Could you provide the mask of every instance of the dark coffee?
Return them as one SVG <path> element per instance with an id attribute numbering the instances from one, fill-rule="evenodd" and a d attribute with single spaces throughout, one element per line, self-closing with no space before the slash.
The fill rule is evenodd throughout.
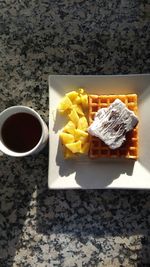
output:
<path id="1" fill-rule="evenodd" d="M 40 140 L 42 132 L 42 128 L 40 123 L 37 118 L 30 114 L 26 113 L 18 113 L 9 117 L 4 123 L 2 127 L 1 133 L 3 142 L 4 143 L 6 147 L 15 152 L 17 152 L 21 153 L 26 152 L 34 148 Z"/>

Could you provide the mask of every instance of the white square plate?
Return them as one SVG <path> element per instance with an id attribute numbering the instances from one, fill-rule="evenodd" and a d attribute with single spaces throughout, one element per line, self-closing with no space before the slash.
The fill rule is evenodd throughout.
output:
<path id="1" fill-rule="evenodd" d="M 49 75 L 49 82 L 50 110 L 49 123 L 50 137 L 49 142 L 49 167 L 48 184 L 50 189 L 67 189 L 71 188 L 82 189 L 115 188 L 146 189 L 150 189 L 150 74 L 141 74 L 137 75 L 88 76 L 84 75 L 79 76 L 73 75 Z M 91 160 L 86 157 L 78 157 L 78 159 L 66 160 L 63 157 L 62 149 L 60 144 L 58 131 L 64 126 L 66 122 L 64 117 L 57 112 L 57 107 L 62 97 L 69 91 L 78 89 L 80 87 L 85 88 L 87 93 L 96 94 L 121 94 L 136 93 L 138 96 L 139 118 L 139 158 L 136 162 L 128 160 L 101 160 L 103 159 L 95 160 Z"/>

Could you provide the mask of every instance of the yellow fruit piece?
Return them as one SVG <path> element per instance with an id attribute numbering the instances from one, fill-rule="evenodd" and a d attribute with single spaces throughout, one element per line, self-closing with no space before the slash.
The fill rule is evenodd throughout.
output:
<path id="1" fill-rule="evenodd" d="M 60 103 L 58 108 L 60 113 L 65 114 L 69 117 L 69 121 L 65 126 L 60 134 L 60 138 L 62 142 L 64 151 L 64 155 L 65 159 L 73 158 L 76 154 L 77 153 L 87 154 L 89 150 L 89 136 L 87 132 L 88 124 L 87 120 L 84 114 L 84 110 L 88 107 L 88 96 L 85 92 L 83 88 L 79 88 L 78 91 L 72 91 L 68 93 L 65 95 Z"/>
<path id="2" fill-rule="evenodd" d="M 75 129 L 74 133 L 74 137 L 76 141 L 80 140 L 82 143 L 86 142 L 88 139 L 88 135 L 89 137 L 88 133 L 87 133 L 84 131 L 79 129 Z"/>
<path id="3" fill-rule="evenodd" d="M 74 134 L 75 138 L 80 138 L 81 136 L 86 137 L 88 137 L 88 133 L 84 131 L 79 129 L 75 129 Z"/>
<path id="4" fill-rule="evenodd" d="M 86 154 L 89 152 L 90 143 L 88 142 L 86 142 L 86 143 L 82 145 L 81 149 L 81 153 Z"/>
<path id="5" fill-rule="evenodd" d="M 78 93 L 76 91 L 72 91 L 66 94 L 66 96 L 70 98 L 71 101 L 73 101 L 78 97 Z"/>
<path id="6" fill-rule="evenodd" d="M 84 92 L 84 89 L 83 88 L 79 88 L 78 91 L 81 96 Z"/>
<path id="7" fill-rule="evenodd" d="M 72 143 L 66 144 L 66 147 L 73 153 L 80 153 L 81 151 L 81 142 L 79 139 L 79 141 Z"/>
<path id="8" fill-rule="evenodd" d="M 74 156 L 74 155 L 69 149 L 65 147 L 64 152 L 64 158 L 67 159 L 75 157 Z"/>
<path id="9" fill-rule="evenodd" d="M 82 97 L 78 96 L 74 99 L 73 103 L 76 104 L 81 104 L 81 98 Z"/>
<path id="10" fill-rule="evenodd" d="M 65 126 L 63 129 L 63 131 L 71 134 L 74 135 L 75 125 L 72 121 L 69 121 Z"/>
<path id="11" fill-rule="evenodd" d="M 88 123 L 86 118 L 85 117 L 81 117 L 80 119 L 79 117 L 78 126 L 77 128 L 81 130 L 86 131 L 88 127 Z"/>
<path id="12" fill-rule="evenodd" d="M 88 108 L 88 97 L 86 93 L 85 95 L 81 96 L 81 101 L 83 108 L 86 108 L 84 109 Z"/>
<path id="13" fill-rule="evenodd" d="M 75 129 L 74 133 L 74 137 L 76 141 L 80 140 L 82 144 L 88 141 L 88 133 L 84 131 L 79 129 Z"/>
<path id="14" fill-rule="evenodd" d="M 72 103 L 68 96 L 65 96 L 61 101 L 58 107 L 58 110 L 61 112 L 71 108 L 72 107 Z"/>
<path id="15" fill-rule="evenodd" d="M 72 108 L 73 109 L 80 115 L 84 115 L 82 108 L 80 105 L 73 105 Z"/>
<path id="16" fill-rule="evenodd" d="M 60 135 L 59 134 L 61 140 L 64 145 L 69 143 L 73 143 L 74 141 L 74 136 L 72 134 L 61 132 Z"/>
<path id="17" fill-rule="evenodd" d="M 69 116 L 70 120 L 76 125 L 78 125 L 79 117 L 76 111 L 73 109 L 68 116 Z"/>

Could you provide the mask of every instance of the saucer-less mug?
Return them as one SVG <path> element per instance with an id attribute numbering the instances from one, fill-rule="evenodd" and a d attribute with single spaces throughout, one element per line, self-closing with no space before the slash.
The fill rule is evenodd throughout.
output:
<path id="1" fill-rule="evenodd" d="M 46 124 L 38 113 L 34 110 L 28 107 L 24 106 L 13 106 L 6 109 L 0 113 L 0 151 L 7 155 L 17 157 L 22 157 L 35 154 L 42 150 L 46 144 L 48 139 L 48 128 Z"/>

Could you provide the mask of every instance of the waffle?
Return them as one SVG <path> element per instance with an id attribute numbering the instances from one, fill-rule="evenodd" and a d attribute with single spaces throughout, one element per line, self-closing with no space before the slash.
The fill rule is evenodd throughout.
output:
<path id="1" fill-rule="evenodd" d="M 89 156 L 91 159 L 102 158 L 118 158 L 135 159 L 135 161 L 138 157 L 138 127 L 136 126 L 132 131 L 128 132 L 126 136 L 126 140 L 123 145 L 119 148 L 114 150 L 110 149 L 105 143 L 98 138 L 90 135 L 90 143 Z M 119 99 L 124 103 L 125 103 L 128 109 L 133 111 L 136 115 L 137 113 L 137 95 L 135 94 L 130 94 L 126 95 L 99 95 L 101 96 L 95 95 L 89 95 L 89 125 L 93 122 L 95 114 L 100 108 L 105 108 L 109 106 L 114 100 L 118 98 Z"/>

